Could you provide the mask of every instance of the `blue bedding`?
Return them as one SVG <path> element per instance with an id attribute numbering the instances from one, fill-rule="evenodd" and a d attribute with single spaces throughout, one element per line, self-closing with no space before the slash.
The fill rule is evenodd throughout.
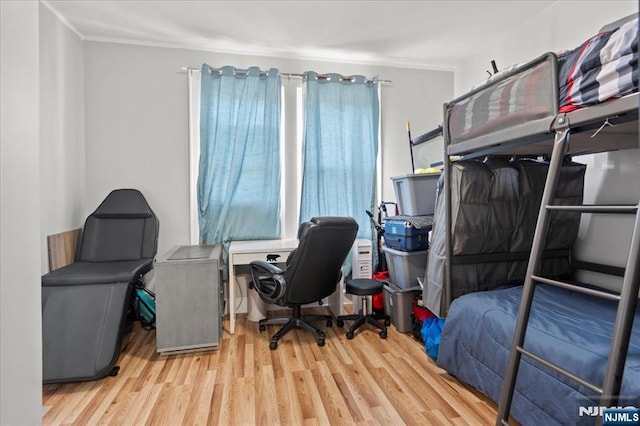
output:
<path id="1" fill-rule="evenodd" d="M 518 286 L 464 295 L 452 303 L 442 333 L 437 364 L 453 375 L 476 388 L 495 401 L 499 399 L 512 340 L 522 287 Z M 601 387 L 606 368 L 617 303 L 546 285 L 537 285 L 524 348 Z M 521 362 L 510 414 L 524 425 L 548 425 L 593 424 L 596 419 L 585 414 L 579 415 L 579 407 L 595 405 L 585 398 L 594 396 L 592 391 L 523 356 Z M 637 308 L 623 379 L 621 395 L 633 397 L 636 401 L 640 395 L 640 308 Z"/>

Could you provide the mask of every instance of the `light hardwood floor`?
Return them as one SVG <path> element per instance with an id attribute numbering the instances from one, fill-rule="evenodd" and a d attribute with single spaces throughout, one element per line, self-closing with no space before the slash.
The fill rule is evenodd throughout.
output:
<path id="1" fill-rule="evenodd" d="M 256 324 L 239 315 L 234 336 L 225 331 L 219 350 L 166 356 L 156 354 L 155 331 L 144 330 L 137 322 L 126 336 L 118 365 L 122 368 L 117 376 L 91 382 L 43 385 L 43 404 L 48 410 L 43 418 L 43 425 L 90 425 L 95 424 L 134 425 L 251 425 L 255 424 L 290 425 L 438 425 L 495 424 L 496 406 L 482 395 L 462 384 L 437 366 L 427 355 L 422 345 L 409 334 L 398 333 L 391 325 L 387 340 L 380 339 L 376 331 L 367 327 L 350 341 L 335 324 L 327 329 L 326 346 L 318 347 L 312 333 L 298 329 L 285 336 L 275 351 L 269 349 L 270 335 L 278 329 L 271 325 L 261 334 Z M 224 324 L 228 331 L 228 318 Z"/>

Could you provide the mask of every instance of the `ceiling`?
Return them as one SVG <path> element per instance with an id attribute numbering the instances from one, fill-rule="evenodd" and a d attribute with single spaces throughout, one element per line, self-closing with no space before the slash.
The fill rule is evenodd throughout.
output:
<path id="1" fill-rule="evenodd" d="M 41 0 L 48 6 L 84 40 L 116 42 L 246 54 L 424 68 L 453 69 L 460 60 L 476 51 L 479 47 L 493 44 L 521 22 L 551 6 L 556 1 L 476 1 L 310 1 L 243 1 L 143 0 Z"/>

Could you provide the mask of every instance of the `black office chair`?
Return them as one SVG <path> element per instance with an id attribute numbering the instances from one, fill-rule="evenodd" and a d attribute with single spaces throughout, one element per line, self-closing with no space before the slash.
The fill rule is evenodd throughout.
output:
<path id="1" fill-rule="evenodd" d="M 349 217 L 314 217 L 308 222 L 301 224 L 298 231 L 299 246 L 289 256 L 284 270 L 273 264 L 263 261 L 251 262 L 252 281 L 251 285 L 266 303 L 293 308 L 292 316 L 259 320 L 259 331 L 264 331 L 269 324 L 285 324 L 282 328 L 272 336 L 269 349 L 276 350 L 280 338 L 293 328 L 303 328 L 316 333 L 318 346 L 325 345 L 325 333 L 314 325 L 312 321 L 324 320 L 327 326 L 332 326 L 332 316 L 328 315 L 302 316 L 301 305 L 320 301 L 334 292 L 341 278 L 341 268 L 356 238 L 358 226 L 355 220 Z"/>
<path id="2" fill-rule="evenodd" d="M 134 189 L 120 189 L 111 192 L 95 211 L 87 218 L 77 247 L 76 262 L 42 276 L 42 327 L 43 349 L 43 379 L 44 383 L 91 380 L 117 374 L 118 369 L 115 365 L 119 356 L 133 287 L 153 266 L 153 260 L 156 254 L 159 223 L 155 215 L 140 192 Z"/>

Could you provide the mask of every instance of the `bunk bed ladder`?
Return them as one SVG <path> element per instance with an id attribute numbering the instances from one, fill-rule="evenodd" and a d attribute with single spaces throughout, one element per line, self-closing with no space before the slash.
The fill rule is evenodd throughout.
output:
<path id="1" fill-rule="evenodd" d="M 520 362 L 523 355 L 571 379 L 600 396 L 600 406 L 617 406 L 621 386 L 623 373 L 640 285 L 640 212 L 638 206 L 553 206 L 551 202 L 556 189 L 564 154 L 567 148 L 570 134 L 568 127 L 557 131 L 535 232 L 514 333 L 514 338 L 506 371 L 500 400 L 496 425 L 507 425 Z M 524 341 L 536 283 L 544 283 L 612 300 L 619 301 L 604 381 L 602 387 L 589 382 L 524 349 Z M 542 259 L 551 211 L 574 211 L 582 213 L 606 213 L 610 214 L 625 213 L 635 213 L 635 222 L 624 275 L 621 294 L 614 294 L 542 277 L 537 274 Z M 598 424 L 603 420 L 598 418 Z"/>

